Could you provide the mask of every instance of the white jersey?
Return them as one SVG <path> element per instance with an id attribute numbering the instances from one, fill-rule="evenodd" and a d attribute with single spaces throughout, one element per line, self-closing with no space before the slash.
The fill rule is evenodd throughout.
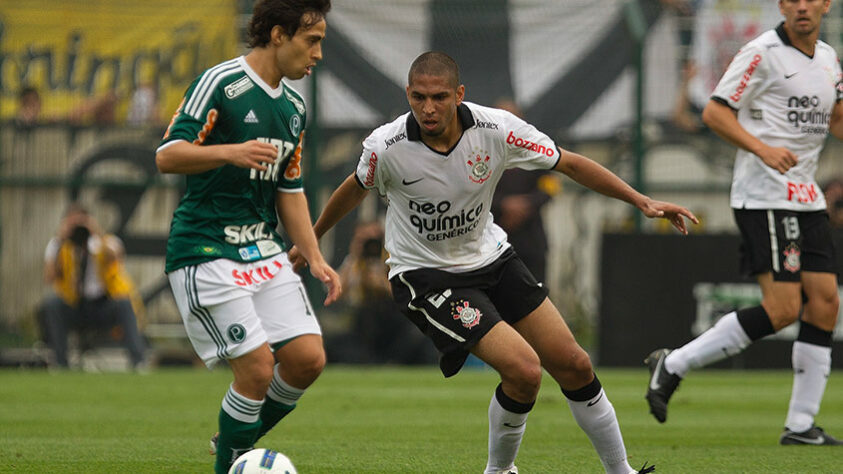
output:
<path id="1" fill-rule="evenodd" d="M 552 169 L 559 159 L 559 151 L 553 141 L 534 127 L 508 112 L 464 102 L 456 110 L 464 132 L 456 145 L 447 154 L 434 151 L 421 141 L 420 128 L 413 115 L 409 112 L 376 129 L 366 138 L 356 174 L 359 184 L 366 189 L 375 189 L 388 200 L 385 228 L 385 247 L 389 254 L 390 278 L 399 273 L 417 268 L 433 268 L 454 272 L 464 272 L 481 268 L 498 258 L 509 246 L 505 232 L 494 223 L 490 211 L 493 194 L 499 180 L 506 169 L 517 167 L 525 169 Z"/>
<path id="2" fill-rule="evenodd" d="M 827 207 L 824 197 L 815 179 L 819 156 L 827 135 L 831 114 L 838 98 L 838 89 L 841 79 L 841 70 L 836 53 L 828 44 L 818 41 L 812 58 L 791 45 L 782 25 L 775 29 L 767 31 L 743 47 L 734 58 L 713 93 L 712 99 L 737 110 L 739 123 L 751 134 L 770 146 L 787 148 L 798 157 L 798 164 L 783 175 L 766 165 L 758 156 L 738 148 L 731 190 L 731 207 L 738 209 L 779 209 L 801 211 L 823 210 Z"/>

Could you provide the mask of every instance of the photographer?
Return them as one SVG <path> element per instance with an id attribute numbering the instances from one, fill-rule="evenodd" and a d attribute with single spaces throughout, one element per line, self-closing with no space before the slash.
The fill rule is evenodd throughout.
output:
<path id="1" fill-rule="evenodd" d="M 341 362 L 412 364 L 434 363 L 437 355 L 431 351 L 423 337 L 405 319 L 397 317 L 400 313 L 392 298 L 384 250 L 384 228 L 379 222 L 359 223 L 355 229 L 349 248 L 349 253 L 338 270 L 344 290 L 343 298 L 353 314 L 350 335 L 326 341 L 329 357 L 335 357 Z"/>
<path id="2" fill-rule="evenodd" d="M 128 350 L 132 367 L 136 368 L 144 362 L 144 342 L 138 330 L 134 305 L 142 310 L 134 285 L 125 270 L 122 261 L 124 252 L 121 240 L 113 235 L 102 233 L 98 224 L 83 207 L 75 203 L 70 205 L 60 225 L 58 234 L 48 244 L 45 253 L 44 277 L 46 283 L 52 285 L 54 292 L 46 299 L 43 309 L 43 328 L 49 345 L 53 351 L 56 365 L 63 368 L 68 368 L 67 349 L 67 337 L 70 330 L 77 330 L 81 336 L 88 330 L 105 329 L 111 332 L 112 337 L 121 339 Z"/>

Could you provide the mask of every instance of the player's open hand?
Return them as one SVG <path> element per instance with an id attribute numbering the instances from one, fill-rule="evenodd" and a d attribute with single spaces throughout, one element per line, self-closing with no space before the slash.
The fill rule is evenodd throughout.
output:
<path id="1" fill-rule="evenodd" d="M 798 157 L 788 149 L 783 147 L 766 147 L 759 156 L 766 165 L 778 171 L 779 173 L 784 174 L 791 168 L 798 163 Z"/>
<path id="2" fill-rule="evenodd" d="M 684 235 L 688 235 L 688 232 L 684 218 L 687 218 L 695 224 L 699 224 L 697 217 L 688 209 L 678 205 L 668 202 L 657 201 L 647 198 L 640 208 L 645 215 L 650 218 L 659 217 L 667 219 L 672 225 Z"/>
<path id="3" fill-rule="evenodd" d="M 267 169 L 267 165 L 275 163 L 278 151 L 274 145 L 256 140 L 249 140 L 249 141 L 232 146 L 233 153 L 230 155 L 229 162 L 235 166 L 243 168 L 249 168 L 264 171 Z"/>
<path id="4" fill-rule="evenodd" d="M 300 275 L 302 271 L 307 265 L 307 261 L 295 245 L 290 248 L 288 252 L 288 257 L 290 261 L 293 266 L 293 270 Z"/>
<path id="5" fill-rule="evenodd" d="M 339 275 L 324 261 L 310 263 L 310 270 L 312 275 L 319 280 L 326 286 L 328 293 L 324 301 L 325 306 L 332 304 L 339 298 L 342 292 L 342 285 Z"/>

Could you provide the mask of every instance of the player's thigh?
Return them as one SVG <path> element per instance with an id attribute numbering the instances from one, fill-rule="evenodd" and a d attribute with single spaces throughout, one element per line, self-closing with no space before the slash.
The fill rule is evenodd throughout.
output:
<path id="1" fill-rule="evenodd" d="M 219 274 L 225 271 L 224 267 L 234 262 L 217 260 L 199 265 L 185 267 L 172 272 L 168 275 L 175 300 L 185 326 L 186 332 L 197 354 L 210 367 L 222 359 L 233 359 L 251 352 L 267 341 L 267 337 L 253 305 L 250 292 L 229 285 L 226 281 L 219 279 Z"/>
<path id="2" fill-rule="evenodd" d="M 502 376 L 512 378 L 519 377 L 521 373 L 526 377 L 540 375 L 541 371 L 539 357 L 527 341 L 511 326 L 504 322 L 500 322 L 493 327 L 472 347 L 471 352 L 499 372 Z"/>
<path id="3" fill-rule="evenodd" d="M 832 331 L 836 325 L 839 306 L 839 300 L 837 275 L 833 273 L 802 271 L 802 288 L 807 298 L 801 319 L 826 331 Z"/>
<path id="4" fill-rule="evenodd" d="M 300 277 L 294 272 L 285 255 L 282 255 L 284 262 L 272 278 L 261 283 L 252 298 L 255 309 L 262 326 L 274 351 L 291 340 L 305 334 L 319 335 L 321 340 L 321 329 Z"/>
<path id="5" fill-rule="evenodd" d="M 541 305 L 513 326 L 537 352 L 543 365 L 554 378 L 570 378 L 571 374 L 582 373 L 590 377 L 592 369 L 588 355 L 577 342 L 558 310 L 549 299 L 545 298 Z"/>

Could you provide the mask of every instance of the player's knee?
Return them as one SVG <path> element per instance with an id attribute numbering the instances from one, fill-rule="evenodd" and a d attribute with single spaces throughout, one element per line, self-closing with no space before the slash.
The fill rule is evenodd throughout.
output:
<path id="1" fill-rule="evenodd" d="M 269 387 L 273 374 L 273 364 L 255 363 L 247 370 L 241 371 L 235 375 L 235 384 L 240 388 L 239 392 L 244 395 L 254 398 L 258 395 L 265 394 Z"/>
<path id="2" fill-rule="evenodd" d="M 500 374 L 505 383 L 513 392 L 513 398 L 522 401 L 529 401 L 535 399 L 541 385 L 542 369 L 539 361 L 536 357 L 535 360 L 528 360 L 520 361 L 505 373 Z"/>
<path id="3" fill-rule="evenodd" d="M 569 371 L 579 377 L 590 378 L 593 372 L 593 367 L 589 356 L 584 350 L 580 349 L 574 353 L 570 360 Z"/>
<path id="4" fill-rule="evenodd" d="M 766 311 L 775 330 L 778 331 L 796 321 L 799 317 L 801 309 L 801 301 L 776 301 L 776 302 L 764 305 Z"/>
<path id="5" fill-rule="evenodd" d="M 283 362 L 284 370 L 289 373 L 289 378 L 293 379 L 300 385 L 304 384 L 308 385 L 317 379 L 323 370 L 326 364 L 326 356 L 324 351 L 320 347 L 306 350 L 298 354 L 291 360 Z"/>

